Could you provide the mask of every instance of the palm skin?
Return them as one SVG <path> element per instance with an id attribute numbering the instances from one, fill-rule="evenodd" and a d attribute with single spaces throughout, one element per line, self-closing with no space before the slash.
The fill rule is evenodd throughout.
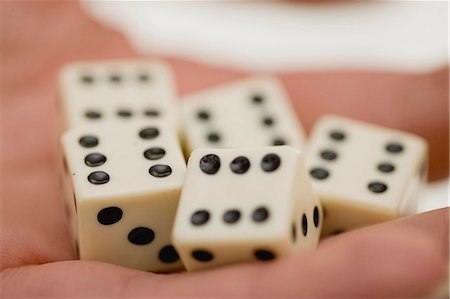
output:
<path id="1" fill-rule="evenodd" d="M 358 230 L 324 240 L 315 251 L 266 263 L 236 265 L 208 271 L 165 275 L 148 273 L 97 262 L 75 261 L 58 188 L 57 155 L 56 72 L 63 63 L 76 60 L 138 57 L 120 34 L 103 28 L 88 18 L 75 3 L 8 3 L 3 3 L 2 35 L 3 39 L 2 98 L 2 243 L 1 251 L 2 291 L 4 297 L 132 297 L 145 296 L 150 298 L 183 296 L 188 297 L 356 297 L 410 297 L 426 295 L 445 280 L 448 255 L 448 208 Z M 446 100 L 448 96 L 448 68 L 431 74 L 414 75 L 355 72 L 332 72 L 279 74 L 294 102 L 297 111 L 307 130 L 320 114 L 333 112 L 416 132 L 427 138 L 431 145 L 431 178 L 446 177 L 448 169 L 448 110 Z M 179 59 L 166 57 L 175 70 L 181 94 L 246 75 L 242 72 L 203 66 Z M 398 109 L 408 104 L 415 103 L 405 111 Z M 377 105 L 372 104 L 370 96 L 377 97 Z M 397 113 L 386 113 L 386 106 Z"/>

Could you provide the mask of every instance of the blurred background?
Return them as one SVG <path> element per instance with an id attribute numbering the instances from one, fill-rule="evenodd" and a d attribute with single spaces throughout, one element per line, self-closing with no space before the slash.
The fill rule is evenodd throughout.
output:
<path id="1" fill-rule="evenodd" d="M 341 69 L 375 69 L 419 72 L 428 71 L 441 67 L 448 63 L 448 1 L 381 1 L 361 2 L 323 1 L 307 3 L 298 3 L 278 1 L 214 2 L 109 2 L 89 1 L 83 3 L 84 9 L 97 19 L 125 33 L 135 48 L 142 53 L 158 53 L 186 58 L 220 66 L 249 70 L 270 70 Z"/>
<path id="2" fill-rule="evenodd" d="M 104 2 L 90 1 L 82 3 L 83 9 L 98 21 L 123 33 L 134 47 L 142 54 L 147 54 L 180 57 L 188 60 L 222 67 L 248 71 L 284 72 L 327 69 L 394 71 L 413 73 L 429 72 L 448 65 L 448 5 L 447 1 L 346 2 L 309 2 L 305 3 L 283 2 L 183 2 Z M 421 197 L 419 210 L 424 211 L 449 205 L 448 198 L 448 178 L 428 185 Z"/>

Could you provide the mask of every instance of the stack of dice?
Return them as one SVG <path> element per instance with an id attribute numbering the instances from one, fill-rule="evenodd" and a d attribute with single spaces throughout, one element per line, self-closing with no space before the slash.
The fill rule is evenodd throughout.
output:
<path id="1" fill-rule="evenodd" d="M 178 101 L 173 76 L 168 65 L 160 61 L 130 60 L 126 61 L 87 62 L 68 65 L 61 71 L 60 82 L 61 113 L 64 124 L 61 171 L 65 205 L 76 250 L 80 259 L 101 261 L 152 272 L 192 271 L 241 262 L 264 261 L 312 249 L 317 245 L 320 237 L 395 218 L 415 212 L 419 189 L 426 177 L 427 161 L 427 145 L 423 139 L 411 134 L 335 116 L 322 117 L 316 124 L 307 143 L 302 127 L 280 82 L 269 76 L 256 76 L 194 93 Z"/>

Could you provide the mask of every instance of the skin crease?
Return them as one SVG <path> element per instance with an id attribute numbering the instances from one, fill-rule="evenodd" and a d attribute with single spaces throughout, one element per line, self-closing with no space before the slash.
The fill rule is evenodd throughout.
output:
<path id="1" fill-rule="evenodd" d="M 123 36 L 92 21 L 72 2 L 6 2 L 2 4 L 2 99 L 1 103 L 2 119 L 2 223 L 1 242 L 2 292 L 5 297 L 94 297 L 99 296 L 122 297 L 204 296 L 267 297 L 405 297 L 424 296 L 445 278 L 445 266 L 448 262 L 448 208 L 357 230 L 322 241 L 317 250 L 267 263 L 236 265 L 208 271 L 167 275 L 147 273 L 96 262 L 74 261 L 74 253 L 70 245 L 62 204 L 59 195 L 56 170 L 58 125 L 56 87 L 56 74 L 61 65 L 71 61 L 93 59 L 131 58 L 137 56 Z M 433 179 L 446 177 L 448 169 L 448 68 L 428 74 L 420 75 L 347 71 L 290 73 L 279 74 L 307 131 L 319 115 L 332 112 L 414 132 L 425 137 L 431 144 L 430 175 Z M 240 71 L 219 69 L 171 57 L 165 57 L 174 68 L 180 95 L 248 75 Z"/>

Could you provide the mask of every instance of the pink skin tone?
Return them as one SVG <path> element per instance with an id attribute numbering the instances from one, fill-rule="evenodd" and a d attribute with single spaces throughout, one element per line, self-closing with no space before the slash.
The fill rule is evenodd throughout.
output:
<path id="1" fill-rule="evenodd" d="M 448 208 L 365 228 L 324 240 L 315 251 L 266 263 L 236 265 L 208 271 L 167 275 L 147 273 L 96 262 L 74 261 L 74 253 L 70 244 L 55 172 L 58 119 L 55 108 L 57 104 L 55 78 L 58 68 L 66 62 L 78 60 L 138 57 L 122 35 L 101 26 L 87 17 L 74 2 L 50 3 L 23 2 L 19 3 L 3 2 L 2 27 L 3 46 L 2 84 L 2 222 L 1 245 L 2 290 L 5 297 L 137 297 L 188 296 L 283 297 L 409 297 L 425 295 L 445 279 L 448 260 Z M 418 133 L 428 139 L 431 145 L 431 179 L 442 178 L 448 175 L 448 68 L 428 74 L 418 75 L 361 72 L 310 72 L 279 74 L 294 102 L 297 111 L 307 131 L 320 114 L 333 112 Z M 245 76 L 244 72 L 214 68 L 171 57 L 166 57 L 175 70 L 181 94 Z"/>

